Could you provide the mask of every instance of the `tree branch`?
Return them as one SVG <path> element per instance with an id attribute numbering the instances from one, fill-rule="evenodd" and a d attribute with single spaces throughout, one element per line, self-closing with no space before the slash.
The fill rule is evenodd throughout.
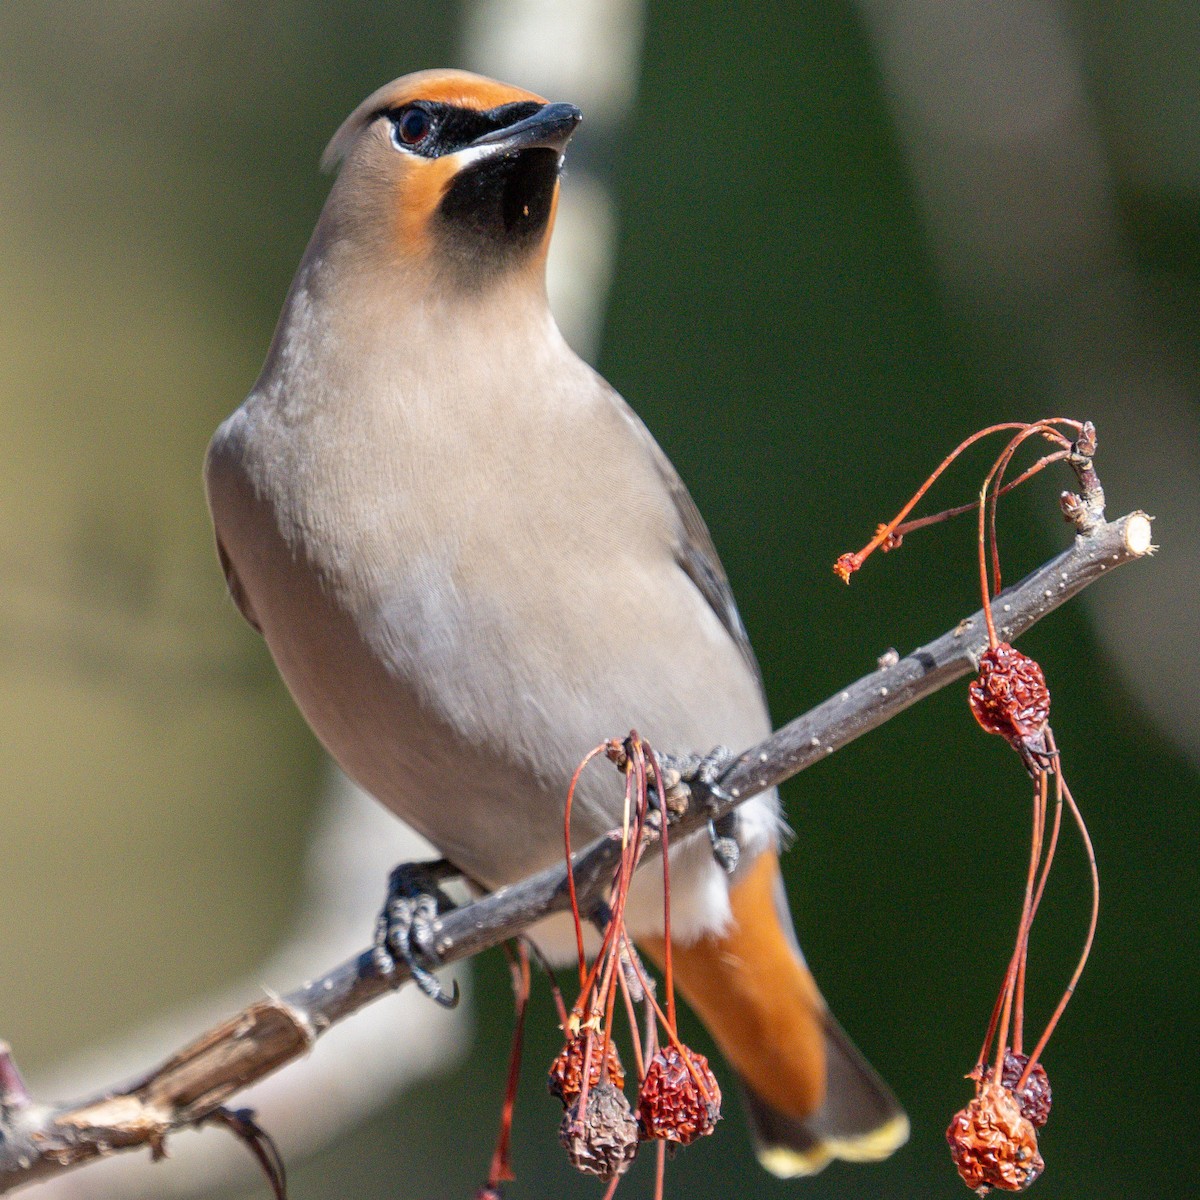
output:
<path id="1" fill-rule="evenodd" d="M 377 973 L 370 950 L 280 998 L 263 999 L 210 1030 L 138 1080 L 76 1102 L 52 1106 L 33 1102 L 25 1089 L 8 1047 L 0 1042 L 0 1194 L 121 1150 L 143 1147 L 160 1156 L 168 1133 L 207 1122 L 236 1093 L 307 1052 L 325 1030 L 406 980 L 403 964 L 390 981 Z M 977 612 L 931 643 L 867 675 L 738 756 L 713 789 L 692 783 L 693 802 L 671 827 L 675 837 L 696 831 L 755 794 L 778 784 L 977 667 L 978 656 L 987 645 L 983 612 Z M 1067 509 L 1079 532 L 1072 547 L 997 597 L 993 604 L 999 636 L 1010 642 L 1052 610 L 1119 565 L 1152 552 L 1149 517 L 1137 511 L 1109 524 L 1102 519 L 1102 499 L 1080 474 L 1085 493 L 1076 510 Z M 514 936 L 542 917 L 568 908 L 565 866 L 557 866 L 442 916 L 435 925 L 435 950 L 443 964 L 462 960 Z M 606 895 L 619 854 L 619 835 L 608 835 L 575 856 L 576 886 L 585 911 Z"/>

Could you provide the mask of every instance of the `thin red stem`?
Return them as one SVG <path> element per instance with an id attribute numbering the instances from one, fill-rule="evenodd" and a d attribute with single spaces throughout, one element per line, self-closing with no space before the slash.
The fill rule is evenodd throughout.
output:
<path id="1" fill-rule="evenodd" d="M 977 501 L 972 501 L 923 517 L 902 523 L 893 530 L 894 537 L 905 537 L 911 533 L 977 510 Z M 1061 450 L 1045 456 L 1022 473 L 1019 477 L 1004 484 L 997 494 L 1006 495 L 1048 466 L 1065 458 L 1070 454 L 1070 450 Z"/>
<path id="2" fill-rule="evenodd" d="M 995 1000 L 983 1043 L 977 1059 L 976 1069 L 979 1085 L 983 1082 L 982 1077 L 985 1064 L 990 1054 L 1005 996 L 1005 989 L 1003 984 Z"/>
<path id="3" fill-rule="evenodd" d="M 607 1071 L 608 1049 L 610 1043 L 624 927 L 624 912 L 633 871 L 642 851 L 642 836 L 648 805 L 648 792 L 643 744 L 635 732 L 631 732 L 628 742 L 629 750 L 626 771 L 625 815 L 623 823 L 623 848 L 610 918 L 596 966 L 589 977 L 588 993 L 595 984 L 597 967 L 604 963 L 602 981 L 596 993 L 595 1008 L 603 1007 L 602 1073 Z"/>
<path id="4" fill-rule="evenodd" d="M 1050 869 L 1054 859 L 1060 831 L 1063 805 L 1061 791 L 1056 789 L 1056 801 L 1054 821 L 1051 830 L 1050 839 L 1043 858 L 1039 877 L 1030 909 L 1027 926 L 1031 926 L 1039 908 L 1046 885 Z M 992 1011 L 982 1047 L 977 1062 L 977 1069 L 981 1070 L 989 1055 L 1005 996 L 1004 987 L 998 993 Z M 1045 820 L 1043 815 L 1043 828 Z"/>
<path id="5" fill-rule="evenodd" d="M 671 1043 L 679 1053 L 693 1080 L 706 1099 L 710 1101 L 714 1099 L 707 1083 L 699 1073 L 692 1060 L 692 1053 L 679 1037 L 673 1025 L 668 1023 L 665 1015 L 649 989 L 646 977 L 637 964 L 637 959 L 632 954 L 629 959 L 633 963 L 646 992 L 647 1000 L 651 1004 Z"/>
<path id="6" fill-rule="evenodd" d="M 1042 873 L 1034 897 L 1032 913 L 1036 915 L 1044 892 L 1050 869 L 1055 855 L 1059 837 L 1063 807 L 1061 791 L 1056 784 L 1056 801 L 1054 822 L 1052 827 L 1050 841 L 1046 853 Z"/>
<path id="7" fill-rule="evenodd" d="M 1024 1086 L 1033 1067 L 1037 1062 L 1066 1007 L 1084 970 L 1094 940 L 1099 914 L 1100 884 L 1093 844 L 1081 813 L 1062 774 L 1061 766 L 1056 777 L 1062 793 L 1080 832 L 1088 860 L 1092 889 L 1092 905 L 1089 925 L 1083 949 L 1075 969 L 1067 986 L 1033 1051 L 1017 1085 L 1018 1089 Z M 1052 735 L 1047 731 L 1047 739 L 1052 753 L 1056 751 Z"/>
<path id="8" fill-rule="evenodd" d="M 988 637 L 989 648 L 995 650 L 998 642 L 990 601 L 990 593 L 985 546 L 985 502 L 988 482 L 986 479 L 980 492 L 978 503 L 978 560 L 983 609 Z"/>
<path id="9" fill-rule="evenodd" d="M 990 648 L 994 650 L 998 643 L 990 599 L 999 589 L 1000 570 L 994 523 L 995 511 L 994 502 L 989 510 L 988 493 L 997 475 L 1002 473 L 1018 447 L 1028 438 L 1040 435 L 1069 446 L 1064 437 L 1047 422 L 1041 421 L 1025 426 L 1012 438 L 985 477 L 978 499 L 978 544 L 979 570 L 982 601 Z M 993 589 L 989 581 L 988 564 L 988 548 L 990 544 L 995 585 Z M 1057 417 L 1054 421 L 1076 424 Z"/>
<path id="10" fill-rule="evenodd" d="M 610 919 L 604 932 L 599 952 L 590 971 L 581 971 L 582 978 L 579 1005 L 590 1007 L 589 999 L 608 955 L 612 952 L 613 944 L 620 944 L 615 932 L 623 928 L 623 914 L 630 878 L 641 853 L 641 836 L 645 805 L 641 803 L 637 811 L 633 838 L 628 837 L 628 829 L 624 830 L 622 853 L 616 874 Z M 630 768 L 633 760 L 632 755 L 626 769 L 626 811 L 629 811 L 632 796 L 633 774 Z M 637 753 L 638 739 L 631 733 L 629 743 L 633 754 Z"/>
<path id="11" fill-rule="evenodd" d="M 1027 948 L 1035 883 L 1041 852 L 1036 799 L 1040 794 L 1040 785 L 1035 785 L 1034 828 L 1031 843 L 1030 861 L 1015 945 L 1006 971 L 1001 995 L 1003 999 L 993 1078 L 1001 1081 L 1004 1057 L 1010 1045 L 1019 1053 L 1020 1049 L 1023 1015 L 1023 960 Z M 1013 1039 L 1009 1039 L 1010 1027 L 1013 1031 Z"/>
<path id="12" fill-rule="evenodd" d="M 554 977 L 550 977 L 550 985 L 552 998 L 559 1020 L 560 1026 L 565 1032 L 568 1022 L 568 1015 L 562 993 Z"/>
<path id="13" fill-rule="evenodd" d="M 581 1059 L 582 1068 L 581 1073 L 580 1091 L 576 1109 L 576 1119 L 580 1127 L 583 1127 L 586 1117 L 586 1103 L 590 1088 L 590 1080 L 592 1056 L 594 1045 L 594 1030 L 589 1026 L 586 1031 L 583 1052 Z"/>
<path id="14" fill-rule="evenodd" d="M 631 955 L 629 959 L 646 993 L 647 1002 L 649 1003 L 672 1044 L 682 1052 L 685 1048 L 677 1033 L 668 1021 L 667 1017 L 658 1003 L 650 987 L 650 982 L 635 956 Z"/>
<path id="15" fill-rule="evenodd" d="M 518 940 L 515 960 L 506 945 L 505 951 L 508 956 L 513 985 L 516 1017 L 501 1115 L 500 1127 L 486 1185 L 493 1192 L 499 1195 L 500 1183 L 515 1179 L 511 1166 L 511 1135 L 521 1067 L 524 1033 L 530 995 L 530 971 L 528 954 L 523 943 Z"/>
<path id="16" fill-rule="evenodd" d="M 604 934 L 599 951 L 591 967 L 581 988 L 580 996 L 576 1004 L 576 1009 L 585 1008 L 589 1010 L 589 1016 L 592 1007 L 591 996 L 611 948 L 615 922 L 610 922 Z"/>
<path id="17" fill-rule="evenodd" d="M 668 831 L 669 822 L 663 786 L 661 766 L 652 747 L 646 747 L 658 782 L 660 805 L 660 818 L 661 852 L 663 872 L 664 963 L 664 987 L 666 995 L 667 1012 L 670 1023 L 674 1028 L 676 1020 L 675 998 L 673 982 L 673 958 L 671 930 L 669 850 Z"/>
<path id="18" fill-rule="evenodd" d="M 605 962 L 612 953 L 624 931 L 623 917 L 630 876 L 641 855 L 641 826 L 639 822 L 636 837 L 627 843 L 618 867 L 617 878 L 614 884 L 614 896 L 609 920 L 603 934 L 600 948 L 595 960 L 583 983 L 577 1007 L 585 1002 L 586 998 L 590 996 Z"/>
<path id="19" fill-rule="evenodd" d="M 1005 472 L 1014 455 L 1023 442 L 1038 434 L 1064 444 L 1063 436 L 1043 423 L 1037 422 L 1011 439 L 993 466 L 988 478 L 995 477 L 990 500 L 988 521 L 993 580 L 992 595 L 998 594 L 1001 589 L 1001 574 L 996 533 L 996 517 L 999 497 Z M 1065 443 L 1066 448 L 1058 453 L 1063 458 L 1070 450 L 1070 443 Z"/>
<path id="20" fill-rule="evenodd" d="M 585 979 L 573 1011 L 578 1013 L 585 1020 L 601 1016 L 597 997 L 603 993 L 595 987 L 610 958 L 616 932 L 618 928 L 616 920 L 612 919 L 608 924 L 604 932 L 599 951 Z"/>
<path id="21" fill-rule="evenodd" d="M 1002 992 L 1003 998 L 1002 1013 L 999 1027 L 993 1067 L 993 1079 L 998 1082 L 1002 1080 L 1003 1063 L 1008 1044 L 1011 1013 L 1013 1003 L 1015 964 L 1010 963 L 1010 967 L 1006 973 Z"/>
<path id="22" fill-rule="evenodd" d="M 845 563 L 845 577 L 858 568 L 873 551 L 892 537 L 905 518 L 948 467 L 968 448 L 991 434 L 1005 430 L 1023 430 L 1035 427 L 1046 430 L 1046 436 L 1057 440 L 1066 447 L 1070 445 L 1066 438 L 1051 427 L 1058 423 L 1077 430 L 1082 429 L 1082 423 L 1066 418 L 1051 418 L 1035 422 L 1032 426 L 1023 422 L 1008 422 L 996 424 L 976 432 L 958 445 L 939 465 L 921 485 L 907 503 L 890 522 L 880 527 L 869 543 L 856 553 L 844 556 L 839 561 L 839 568 Z"/>
<path id="23" fill-rule="evenodd" d="M 645 1077 L 645 1060 L 642 1047 L 635 1006 L 627 982 L 624 967 L 618 974 L 619 984 L 628 1019 L 637 1075 L 639 1082 Z"/>
<path id="24" fill-rule="evenodd" d="M 644 1015 L 645 1025 L 643 1034 L 644 1050 L 647 1063 L 657 1053 L 660 1045 L 658 1035 L 657 1012 L 652 993 L 647 991 L 644 1001 Z M 649 987 L 650 981 L 646 980 L 644 973 L 639 971 L 640 981 L 643 987 Z"/>
<path id="25" fill-rule="evenodd" d="M 1032 821 L 1031 852 L 1022 929 L 1019 936 L 1020 952 L 1016 984 L 1012 1046 L 1014 1053 L 1020 1055 L 1023 1051 L 1023 1042 L 1027 964 L 1030 934 L 1034 917 L 1032 900 L 1038 869 L 1042 856 L 1048 788 L 1048 776 L 1042 771 L 1035 780 Z"/>
<path id="26" fill-rule="evenodd" d="M 606 750 L 606 744 L 602 743 L 588 752 L 572 776 L 567 795 L 564 814 L 564 839 L 567 870 L 567 881 L 576 938 L 581 991 L 584 985 L 586 970 L 586 959 L 584 947 L 581 915 L 579 910 L 574 876 L 570 824 L 574 795 L 578 781 L 587 765 L 598 755 Z"/>
<path id="27" fill-rule="evenodd" d="M 642 850 L 641 842 L 648 799 L 647 794 L 642 743 L 635 733 L 631 733 L 628 743 L 630 747 L 629 763 L 626 769 L 625 815 L 622 828 L 623 851 L 615 885 L 615 893 L 612 904 L 612 924 L 616 924 L 622 918 L 633 871 L 640 858 Z M 633 804 L 635 788 L 637 795 L 637 805 Z"/>
<path id="28" fill-rule="evenodd" d="M 957 446 L 924 481 L 910 499 L 890 522 L 880 528 L 870 542 L 855 557 L 860 560 L 864 558 L 891 536 L 897 527 L 919 502 L 930 488 L 952 463 L 967 449 L 975 443 L 996 432 L 1007 429 L 1024 429 L 1024 422 L 1007 422 L 990 426 L 971 435 Z"/>
<path id="29" fill-rule="evenodd" d="M 605 998 L 605 1005 L 603 1025 L 603 1039 L 601 1045 L 601 1078 L 606 1080 L 608 1072 L 609 1049 L 612 1035 L 613 1017 L 618 980 L 620 973 L 619 966 L 620 950 L 619 945 L 610 956 L 606 977 L 601 991 Z"/>

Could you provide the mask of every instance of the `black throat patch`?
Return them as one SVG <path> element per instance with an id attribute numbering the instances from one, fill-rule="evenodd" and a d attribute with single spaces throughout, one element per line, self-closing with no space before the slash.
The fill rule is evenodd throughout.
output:
<path id="1" fill-rule="evenodd" d="M 543 238 L 551 213 L 559 173 L 558 152 L 541 147 L 521 150 L 485 160 L 467 167 L 453 179 L 442 200 L 435 219 L 438 239 L 446 253 L 462 264 L 491 270 L 533 248 Z"/>

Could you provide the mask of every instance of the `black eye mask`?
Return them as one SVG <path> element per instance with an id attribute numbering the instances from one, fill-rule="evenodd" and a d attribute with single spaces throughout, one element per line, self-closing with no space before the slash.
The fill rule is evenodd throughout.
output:
<path id="1" fill-rule="evenodd" d="M 398 107 L 380 110 L 376 115 L 388 118 L 393 125 L 393 140 L 403 149 L 430 159 L 462 150 L 484 134 L 506 128 L 537 113 L 544 105 L 536 101 L 516 102 L 481 111 L 434 102 L 419 101 Z M 428 130 L 421 137 L 408 140 L 419 128 L 419 123 L 404 117 L 415 112 L 425 113 L 429 120 Z"/>

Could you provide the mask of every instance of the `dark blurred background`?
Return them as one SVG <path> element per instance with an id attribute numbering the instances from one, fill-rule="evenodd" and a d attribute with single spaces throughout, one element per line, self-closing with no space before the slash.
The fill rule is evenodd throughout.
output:
<path id="1" fill-rule="evenodd" d="M 1111 514 L 1139 507 L 1157 515 L 1160 556 L 1103 582 L 1023 640 L 1046 669 L 1068 772 L 1095 837 L 1104 886 L 1100 932 L 1086 976 L 1045 1058 L 1056 1095 L 1038 1193 L 1058 1198 L 1179 1194 L 1196 1180 L 1197 872 L 1200 730 L 1194 674 L 1200 529 L 1197 297 L 1200 287 L 1200 11 L 1193 3 L 883 0 L 717 4 L 620 0 L 375 4 L 8 0 L 0 8 L 0 673 L 1 1031 L 35 1082 L 82 1090 L 114 1080 L 187 1036 L 198 996 L 220 1011 L 300 981 L 287 950 L 328 916 L 309 883 L 321 870 L 364 896 L 344 948 L 364 942 L 384 871 L 350 868 L 365 823 L 330 839 L 330 772 L 258 643 L 224 598 L 198 476 L 206 438 L 252 385 L 281 302 L 329 184 L 315 169 L 324 141 L 363 94 L 408 69 L 468 65 L 583 105 L 589 117 L 572 147 L 552 289 L 567 333 L 635 405 L 678 466 L 713 529 L 781 722 L 870 668 L 886 647 L 909 651 L 977 607 L 971 521 L 922 534 L 842 587 L 829 564 L 863 542 L 953 444 L 982 424 L 1063 413 L 1097 421 Z M 942 1136 L 959 1105 L 1014 932 L 1027 845 L 1028 786 L 1011 751 L 974 728 L 960 684 L 906 714 L 784 789 L 796 841 L 785 863 L 798 930 L 831 1006 L 910 1109 L 913 1140 L 890 1161 L 784 1186 L 757 1171 L 732 1098 L 718 1135 L 678 1156 L 667 1177 L 673 1195 L 962 1196 Z M 495 954 L 476 963 L 469 1010 L 421 1035 L 395 1000 L 379 1006 L 372 1042 L 345 1043 L 337 1086 L 284 1073 L 262 1114 L 289 1148 L 294 1198 L 471 1196 L 489 1160 L 512 1015 L 507 970 Z M 558 1045 L 544 988 L 531 1023 L 511 1196 L 594 1194 L 562 1161 L 541 1069 Z M 178 1139 L 187 1170 L 138 1163 L 74 1176 L 59 1195 L 266 1195 L 213 1133 Z M 1031 1023 L 1055 1002 L 1084 934 L 1088 896 L 1081 852 L 1067 835 L 1034 938 Z M 1000 520 L 1006 574 L 1012 580 L 1066 545 L 1053 474 L 1004 502 Z M 972 498 L 983 457 L 944 485 L 944 505 Z M 397 1058 L 394 1076 L 374 1077 L 354 1056 Z M 641 1170 L 618 1193 L 648 1194 Z"/>

